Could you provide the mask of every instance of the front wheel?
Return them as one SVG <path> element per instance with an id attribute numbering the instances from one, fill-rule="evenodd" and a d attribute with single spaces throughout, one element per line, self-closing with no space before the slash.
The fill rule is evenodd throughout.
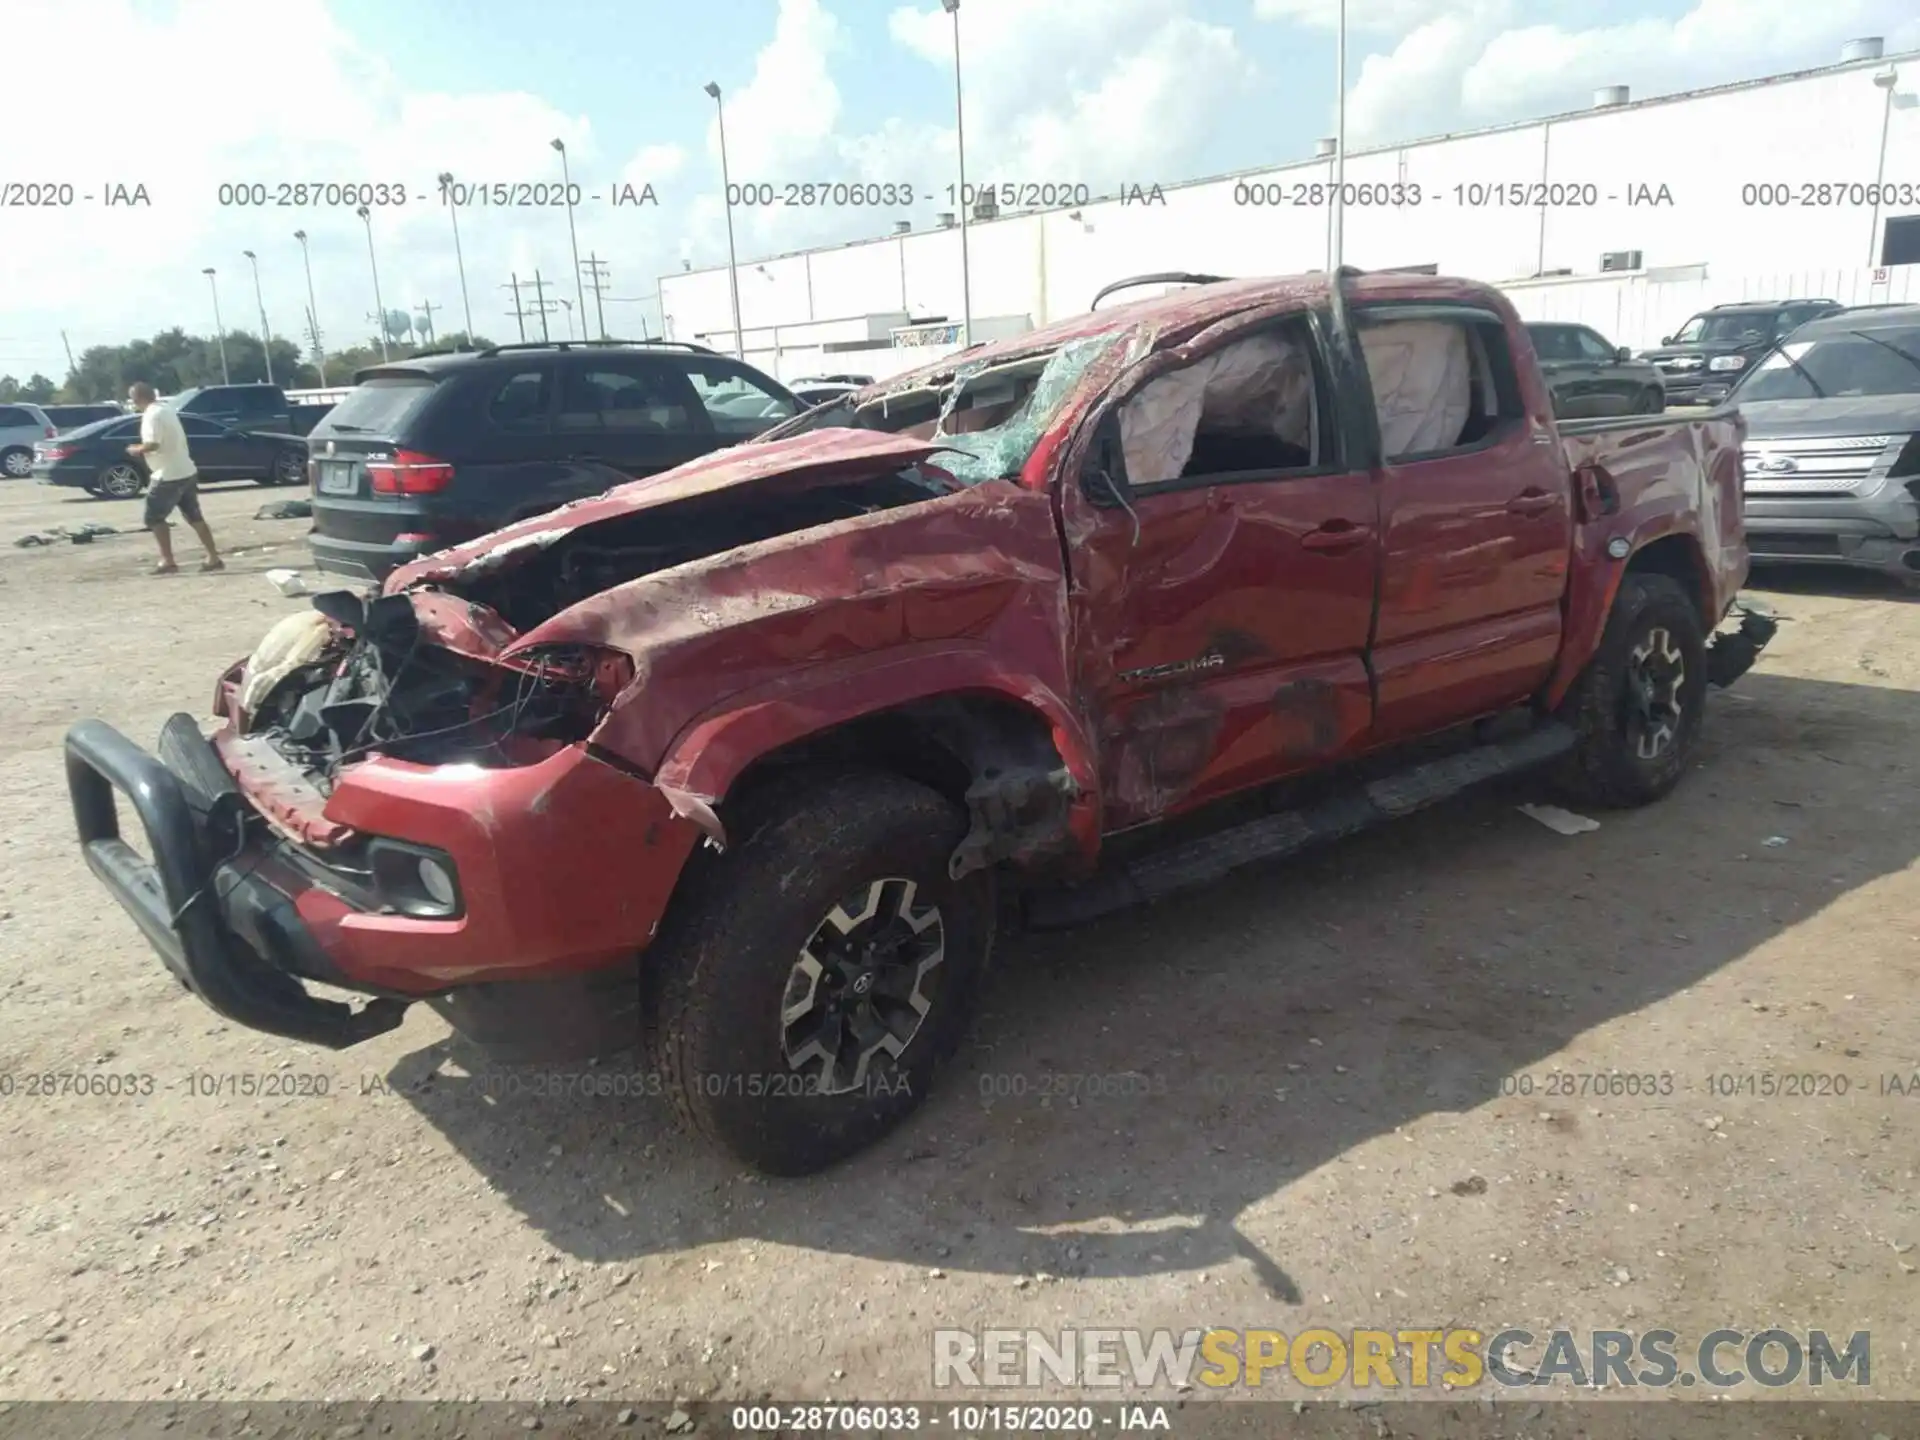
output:
<path id="1" fill-rule="evenodd" d="M 13 447 L 0 454 L 0 470 L 9 478 L 18 479 L 27 477 L 31 474 L 32 462 L 32 451 L 24 447 Z"/>
<path id="2" fill-rule="evenodd" d="M 1648 388 L 1635 401 L 1632 413 L 1645 415 L 1662 413 L 1665 407 L 1664 393 Z"/>
<path id="3" fill-rule="evenodd" d="M 1678 582 L 1663 574 L 1629 574 L 1623 579 L 1598 648 L 1563 705 L 1560 716 L 1574 726 L 1579 738 L 1563 767 L 1561 781 L 1574 798 L 1599 805 L 1623 808 L 1647 804 L 1668 794 L 1683 776 L 1700 727 L 1707 684 L 1705 632 L 1695 603 Z"/>
<path id="4" fill-rule="evenodd" d="M 660 935 L 643 960 L 649 976 L 649 1049 L 676 1107 L 692 1128 L 765 1173 L 791 1176 L 815 1172 L 877 1141 L 919 1107 L 938 1068 L 963 1035 L 990 953 L 996 919 L 991 875 L 980 870 L 957 881 L 948 876 L 948 859 L 967 829 L 964 810 L 924 786 L 885 772 L 823 772 L 777 793 L 728 849 L 689 877 Z"/>

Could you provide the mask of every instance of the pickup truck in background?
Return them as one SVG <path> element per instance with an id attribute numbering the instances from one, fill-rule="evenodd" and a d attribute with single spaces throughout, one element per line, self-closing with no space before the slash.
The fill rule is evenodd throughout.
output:
<path id="1" fill-rule="evenodd" d="M 199 387 L 186 390 L 166 401 L 181 415 L 197 415 L 237 430 L 257 434 L 306 436 L 333 406 L 329 404 L 293 404 L 281 386 L 255 383 Z"/>
<path id="2" fill-rule="evenodd" d="M 692 1126 L 768 1173 L 812 1172 L 875 1141 L 912 1112 L 963 1033 L 1004 917 L 1055 926 L 1168 895 L 1538 765 L 1586 805 L 1640 806 L 1668 794 L 1690 768 L 1709 684 L 1729 684 L 1753 664 L 1774 622 L 1735 603 L 1745 575 L 1738 414 L 1558 423 L 1524 326 L 1497 290 L 1461 280 L 1345 271 L 1286 279 L 1214 280 L 978 347 L 807 412 L 747 442 L 406 564 L 368 594 L 331 591 L 282 621 L 214 684 L 212 737 L 187 713 L 167 722 L 154 755 L 96 719 L 69 732 L 68 777 L 85 859 L 183 984 L 240 1025 L 338 1048 L 387 1032 L 422 1001 L 497 1060 L 556 1060 L 621 1051 L 644 1032 L 657 1075 Z M 151 862 L 118 838 L 114 790 L 140 814 Z M 309 982 L 361 993 L 359 1007 L 311 995 Z"/>

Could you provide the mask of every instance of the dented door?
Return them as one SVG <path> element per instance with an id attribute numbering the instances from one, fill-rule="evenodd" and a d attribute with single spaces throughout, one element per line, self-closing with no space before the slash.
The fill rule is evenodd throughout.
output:
<path id="1" fill-rule="evenodd" d="M 1325 763 L 1350 750 L 1372 721 L 1366 660 L 1380 552 L 1376 489 L 1368 473 L 1350 471 L 1335 452 L 1322 468 L 1241 471 L 1144 486 L 1131 496 L 1135 519 L 1124 509 L 1094 504 L 1076 482 L 1061 490 L 1073 581 L 1081 696 L 1096 710 L 1109 829 L 1144 822 L 1279 776 Z"/>

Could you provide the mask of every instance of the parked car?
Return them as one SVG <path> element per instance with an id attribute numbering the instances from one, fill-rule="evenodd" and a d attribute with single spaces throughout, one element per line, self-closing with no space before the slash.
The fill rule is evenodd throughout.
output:
<path id="1" fill-rule="evenodd" d="M 126 413 L 120 405 L 108 403 L 94 404 L 53 404 L 40 407 L 60 432 L 65 432 L 101 420 L 119 417 Z"/>
<path id="2" fill-rule="evenodd" d="M 1526 326 L 1558 416 L 1576 418 L 1660 413 L 1666 406 L 1661 371 L 1649 361 L 1636 359 L 1629 348 L 1616 346 L 1588 326 L 1567 323 L 1537 322 Z"/>
<path id="3" fill-rule="evenodd" d="M 139 496 L 150 479 L 145 460 L 127 455 L 126 447 L 139 439 L 140 416 L 127 415 L 86 425 L 34 445 L 31 474 L 43 483 L 81 488 L 98 497 L 118 499 Z M 302 484 L 306 476 L 306 444 L 298 437 L 240 431 L 193 414 L 180 417 L 188 439 L 189 451 L 201 478 L 208 482 L 245 479 L 269 486 Z"/>
<path id="4" fill-rule="evenodd" d="M 1641 358 L 1652 361 L 1663 374 L 1667 404 L 1717 404 L 1724 400 L 1745 369 L 1797 326 L 1843 308 L 1832 299 L 1728 303 L 1694 315 L 1674 334 L 1663 338 L 1660 346 L 1642 351 Z"/>
<path id="5" fill-rule="evenodd" d="M 1517 314 L 1491 286 L 1419 275 L 1341 273 L 1200 285 L 983 345 L 786 422 L 763 438 L 408 564 L 371 596 L 336 590 L 282 620 L 215 684 L 216 733 L 181 713 L 163 729 L 157 758 L 97 719 L 68 733 L 68 774 L 84 857 L 183 984 L 235 1023 L 338 1048 L 390 1031 L 422 1000 L 496 1057 L 552 1060 L 626 1048 L 645 1027 L 651 1069 L 694 1126 L 763 1171 L 803 1174 L 873 1142 L 913 1110 L 963 1033 L 1003 912 L 1057 925 L 1173 892 L 1426 805 L 1477 781 L 1549 763 L 1584 802 L 1635 807 L 1666 795 L 1694 764 L 1707 688 L 1743 674 L 1774 629 L 1758 611 L 1715 640 L 1748 570 L 1738 496 L 1739 414 L 1558 423 Z M 487 360 L 482 409 L 538 401 L 569 367 L 543 349 Z M 389 415 L 413 416 L 437 376 L 383 383 Z M 150 863 L 117 838 L 114 790 L 141 816 Z M 360 1008 L 310 995 L 310 981 L 371 996 Z M 589 367 L 657 358 L 620 351 L 579 357 Z M 499 382 L 500 361 L 531 378 L 518 393 Z"/>
<path id="6" fill-rule="evenodd" d="M 425 355 L 362 371 L 359 384 L 311 432 L 313 503 L 312 553 L 320 569 L 376 581 L 400 563 L 638 477 L 659 473 L 725 445 L 752 438 L 802 408 L 789 390 L 751 366 L 690 344 L 610 342 L 506 345 L 486 350 Z"/>
<path id="7" fill-rule="evenodd" d="M 1804 325 L 1753 366 L 1731 395 L 1749 425 L 1743 456 L 1746 522 L 1753 558 L 1773 562 L 1839 563 L 1883 571 L 1920 587 L 1920 304 L 1850 309 Z"/>
<path id="8" fill-rule="evenodd" d="M 168 402 L 181 416 L 197 415 L 241 431 L 305 436 L 332 407 L 327 404 L 293 404 L 281 386 L 261 383 L 195 387 L 170 398 Z"/>
<path id="9" fill-rule="evenodd" d="M 26 478 L 31 472 L 33 448 L 40 440 L 52 438 L 57 432 L 57 427 L 39 406 L 22 402 L 0 404 L 0 473 L 9 478 Z"/>

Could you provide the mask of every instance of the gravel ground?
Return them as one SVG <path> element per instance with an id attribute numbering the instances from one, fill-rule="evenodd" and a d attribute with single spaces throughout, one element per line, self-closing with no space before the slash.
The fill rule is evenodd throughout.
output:
<path id="1" fill-rule="evenodd" d="M 1720 1327 L 1873 1332 L 1872 1396 L 1920 1399 L 1907 1327 L 1920 1305 L 1917 1136 L 1920 1068 L 1920 833 L 1913 802 L 1920 731 L 1920 605 L 1876 583 L 1829 576 L 1768 597 L 1790 620 L 1756 672 L 1714 703 L 1697 770 L 1669 802 L 1563 838 L 1515 812 L 1535 787 L 1482 795 L 1160 909 L 1006 946 L 973 1043 L 905 1133 L 828 1175 L 801 1182 L 757 1181 L 681 1136 L 656 1097 L 541 1095 L 448 1065 L 445 1026 L 418 1008 L 398 1032 L 338 1054 L 233 1029 L 177 988 L 77 857 L 58 749 L 68 724 L 98 714 L 149 743 L 168 713 L 204 708 L 216 673 L 291 607 L 260 576 L 305 561 L 303 522 L 252 519 L 274 492 L 238 486 L 206 498 L 231 569 L 206 577 L 183 530 L 183 575 L 156 580 L 144 535 L 0 553 L 0 613 L 11 641 L 0 683 L 0 1087 L 0 1399 L 928 1397 L 934 1327 L 1098 1325 L 1676 1330 L 1686 1343 Z M 54 523 L 138 525 L 137 502 L 94 502 L 18 482 L 0 486 L 0 539 Z M 1552 1074 L 1670 1076 L 1651 1094 L 1555 1093 Z M 130 1076 L 150 1094 L 28 1093 L 28 1076 Z M 1845 1077 L 1781 1096 L 1765 1076 Z"/>

